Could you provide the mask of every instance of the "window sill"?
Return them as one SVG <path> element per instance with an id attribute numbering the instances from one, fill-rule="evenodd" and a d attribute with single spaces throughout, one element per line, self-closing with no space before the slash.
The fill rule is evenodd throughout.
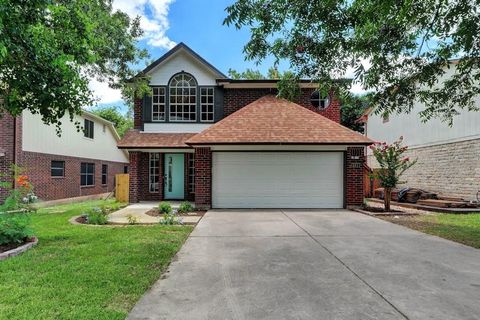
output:
<path id="1" fill-rule="evenodd" d="M 52 179 L 65 179 L 65 176 L 51 176 Z"/>
<path id="2" fill-rule="evenodd" d="M 94 185 L 88 185 L 86 186 L 80 186 L 80 188 L 83 188 L 81 189 L 86 188 L 93 188 L 96 186 Z"/>
<path id="3" fill-rule="evenodd" d="M 84 135 L 83 139 L 90 141 L 94 141 L 94 138 L 85 137 Z"/>

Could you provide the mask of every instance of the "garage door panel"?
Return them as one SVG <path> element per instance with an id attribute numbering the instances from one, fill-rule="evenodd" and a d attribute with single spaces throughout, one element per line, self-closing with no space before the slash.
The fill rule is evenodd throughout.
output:
<path id="1" fill-rule="evenodd" d="M 341 208 L 343 204 L 343 153 L 339 152 L 214 152 L 212 167 L 212 206 L 220 208 Z"/>

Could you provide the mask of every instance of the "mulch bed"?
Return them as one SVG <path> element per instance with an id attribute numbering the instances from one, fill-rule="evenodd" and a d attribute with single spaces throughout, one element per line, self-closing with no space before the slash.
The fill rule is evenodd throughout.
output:
<path id="1" fill-rule="evenodd" d="M 203 216 L 206 212 L 207 211 L 202 211 L 198 210 L 200 211 L 195 211 L 188 213 L 177 213 L 178 216 Z M 150 216 L 157 217 L 163 216 L 162 212 L 161 214 L 158 208 L 152 208 L 152 209 L 144 213 Z"/>
<path id="2" fill-rule="evenodd" d="M 0 245 L 0 253 L 6 252 L 24 245 L 29 242 L 33 242 L 32 241 L 31 239 L 25 239 L 22 243 L 18 243 L 10 244 Z"/>
<path id="3" fill-rule="evenodd" d="M 374 213 L 403 213 L 404 211 L 397 210 L 391 209 L 390 211 L 386 212 L 384 209 L 384 208 L 368 206 L 364 206 L 363 205 L 362 210 Z"/>
<path id="4" fill-rule="evenodd" d="M 86 216 L 80 216 L 76 218 L 75 221 L 82 224 L 87 224 L 87 220 Z"/>

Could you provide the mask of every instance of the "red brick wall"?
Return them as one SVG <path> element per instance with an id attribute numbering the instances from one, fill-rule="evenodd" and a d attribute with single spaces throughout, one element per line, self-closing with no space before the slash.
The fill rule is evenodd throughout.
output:
<path id="1" fill-rule="evenodd" d="M 11 180 L 4 176 L 9 175 L 10 167 L 14 161 L 14 149 L 15 145 L 14 130 L 14 126 L 15 126 L 13 117 L 5 113 L 0 119 L 0 148 L 4 149 L 5 153 L 5 157 L 0 157 L 0 181 L 5 182 L 11 182 Z M 0 204 L 8 195 L 8 190 L 0 187 Z"/>
<path id="2" fill-rule="evenodd" d="M 210 148 L 195 148 L 195 206 L 200 209 L 207 209 L 211 208 L 211 180 L 212 153 Z"/>
<path id="3" fill-rule="evenodd" d="M 130 164 L 129 173 L 129 203 L 135 203 L 139 202 L 139 179 L 144 177 L 139 175 L 139 170 L 140 152 L 131 151 L 129 154 L 129 160 Z"/>
<path id="4" fill-rule="evenodd" d="M 114 180 L 115 174 L 122 174 L 127 163 L 123 163 L 56 155 L 31 152 L 22 152 L 19 161 L 22 167 L 30 178 L 37 196 L 42 200 L 53 200 L 81 196 L 110 192 L 114 189 L 115 184 Z M 80 168 L 82 162 L 95 163 L 95 185 L 91 187 L 80 187 Z M 65 177 L 51 177 L 51 160 L 65 161 Z M 108 165 L 107 185 L 102 185 L 102 164 Z"/>
<path id="5" fill-rule="evenodd" d="M 262 88 L 264 89 L 224 89 L 224 116 L 227 116 L 245 106 L 266 95 L 272 94 L 277 95 L 277 89 Z M 332 99 L 330 106 L 324 110 L 319 110 L 312 106 L 310 102 L 310 97 L 315 89 L 302 88 L 302 93 L 295 102 L 336 122 L 340 123 L 340 102 L 336 96 L 332 93 L 330 95 Z"/>
<path id="6" fill-rule="evenodd" d="M 134 103 L 134 129 L 141 129 L 142 127 L 142 99 L 138 98 L 135 98 Z"/>
<path id="7" fill-rule="evenodd" d="M 359 206 L 363 204 L 364 194 L 364 161 L 365 163 L 364 147 L 348 147 L 346 154 L 346 198 L 346 206 Z"/>

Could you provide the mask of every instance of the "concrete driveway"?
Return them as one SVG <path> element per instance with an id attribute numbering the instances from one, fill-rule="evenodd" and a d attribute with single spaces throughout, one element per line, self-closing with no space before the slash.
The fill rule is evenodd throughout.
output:
<path id="1" fill-rule="evenodd" d="M 169 270 L 138 303 L 129 315 L 129 319 L 242 319 L 371 319 L 480 319 L 480 250 L 424 234 L 374 218 L 344 210 L 212 210 L 206 214 L 179 253 Z"/>

